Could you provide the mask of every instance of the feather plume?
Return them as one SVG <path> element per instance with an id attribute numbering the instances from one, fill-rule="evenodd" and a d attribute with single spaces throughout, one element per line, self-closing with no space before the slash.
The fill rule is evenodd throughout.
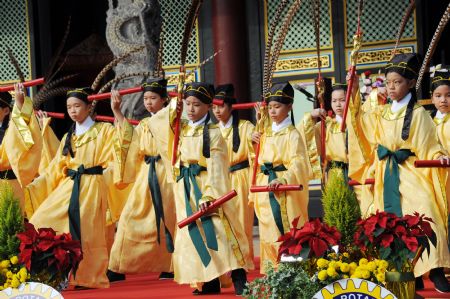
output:
<path id="1" fill-rule="evenodd" d="M 415 7 L 415 0 L 411 0 L 410 3 L 407 8 L 400 24 L 397 34 L 396 38 L 396 42 L 393 50 L 392 51 L 391 58 L 395 55 L 397 54 L 397 49 L 399 45 L 401 38 L 412 13 Z"/>
<path id="2" fill-rule="evenodd" d="M 20 67 L 19 63 L 14 55 L 12 51 L 8 46 L 7 49 L 7 53 L 10 61 L 13 66 L 14 66 L 16 73 L 19 78 L 20 82 L 24 82 L 25 80 L 25 79 L 24 75 Z"/>

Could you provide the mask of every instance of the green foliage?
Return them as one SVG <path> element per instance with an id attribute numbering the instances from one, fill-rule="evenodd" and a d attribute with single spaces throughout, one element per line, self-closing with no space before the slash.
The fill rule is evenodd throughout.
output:
<path id="1" fill-rule="evenodd" d="M 22 215 L 22 211 L 20 207 L 19 200 L 15 198 L 13 190 L 10 184 L 4 180 L 0 180 L 0 260 L 9 258 L 18 254 L 20 242 L 16 235 L 18 233 L 24 231 L 24 220 Z"/>
<path id="2" fill-rule="evenodd" d="M 328 174 L 328 180 L 322 198 L 324 210 L 324 222 L 331 226 L 336 227 L 341 232 L 342 236 L 341 243 L 348 248 L 353 242 L 353 236 L 356 230 L 356 222 L 361 217 L 361 213 L 355 192 L 350 189 L 345 181 L 341 170 L 337 168 L 332 168 Z"/>
<path id="3" fill-rule="evenodd" d="M 311 299 L 321 288 L 320 284 L 316 281 L 313 281 L 309 276 L 302 268 L 300 264 L 296 263 L 282 263 L 278 266 L 278 270 L 275 269 L 270 262 L 266 266 L 266 276 L 259 278 L 248 284 L 248 288 L 244 292 L 243 297 L 250 299 Z"/>

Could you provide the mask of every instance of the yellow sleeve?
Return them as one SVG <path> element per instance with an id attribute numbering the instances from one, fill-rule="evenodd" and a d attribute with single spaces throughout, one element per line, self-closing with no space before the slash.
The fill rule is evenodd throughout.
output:
<path id="1" fill-rule="evenodd" d="M 288 137 L 289 139 L 287 148 L 281 149 L 282 151 L 283 163 L 287 169 L 279 179 L 285 184 L 301 184 L 306 187 L 313 176 L 311 169 L 308 165 L 308 161 L 306 147 L 303 141 L 299 132 L 295 128 L 289 132 Z"/>
<path id="2" fill-rule="evenodd" d="M 42 146 L 42 154 L 40 163 L 39 168 L 39 174 L 42 174 L 55 156 L 56 156 L 58 148 L 60 144 L 59 140 L 54 133 L 50 126 L 51 118 L 43 118 L 42 136 L 43 140 Z"/>
<path id="3" fill-rule="evenodd" d="M 230 191 L 231 191 L 231 185 L 229 179 L 229 163 L 226 143 L 222 137 L 219 128 L 210 129 L 210 158 L 206 158 L 207 170 L 207 178 L 202 192 L 203 196 L 200 203 L 214 199 L 216 199 Z"/>
<path id="4" fill-rule="evenodd" d="M 306 146 L 307 154 L 308 158 L 309 166 L 313 174 L 313 179 L 321 179 L 322 174 L 321 173 L 320 156 L 319 151 L 321 145 L 320 138 L 320 124 L 319 128 L 313 120 L 310 113 L 305 113 L 303 120 L 298 124 L 297 123 L 297 128 L 303 140 L 303 142 Z"/>
<path id="5" fill-rule="evenodd" d="M 67 169 L 65 159 L 67 158 L 62 155 L 62 150 L 64 143 L 62 141 L 56 153 L 55 158 L 51 161 L 44 171 L 40 175 L 24 188 L 25 204 L 25 211 L 28 218 L 30 218 L 36 210 L 49 195 L 57 187 L 61 180 L 65 178 L 65 173 Z M 67 133 L 62 140 L 64 141 L 67 136 Z"/>
<path id="6" fill-rule="evenodd" d="M 26 97 L 21 111 L 15 104 L 12 113 L 10 123 L 3 142 L 5 151 L 10 164 L 19 182 L 23 186 L 25 186 L 33 180 L 38 172 L 42 149 L 42 137 L 38 121 L 33 114 L 32 103 L 30 98 Z"/>
<path id="7" fill-rule="evenodd" d="M 247 148 L 248 158 L 250 169 L 253 169 L 253 161 L 255 157 L 255 151 L 253 145 L 252 139 L 252 135 L 255 130 L 255 126 L 250 122 L 245 120 L 245 124 L 243 132 L 241 138 L 245 138 L 244 142 Z"/>
<path id="8" fill-rule="evenodd" d="M 139 134 L 136 133 L 131 124 L 125 121 L 120 125 L 116 124 L 114 131 L 113 141 L 114 151 L 114 160 L 113 165 L 114 173 L 114 182 L 119 188 L 123 188 L 128 184 L 135 181 L 134 180 L 136 173 L 136 160 L 137 152 L 139 149 Z"/>

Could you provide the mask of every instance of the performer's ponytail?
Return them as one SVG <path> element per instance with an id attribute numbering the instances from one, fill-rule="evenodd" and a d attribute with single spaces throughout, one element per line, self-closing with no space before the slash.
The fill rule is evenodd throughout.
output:
<path id="1" fill-rule="evenodd" d="M 209 130 L 209 126 L 208 124 L 210 120 L 210 115 L 208 111 L 207 114 L 204 125 L 203 132 L 203 148 L 202 152 L 204 157 L 206 158 L 210 158 L 210 141 Z"/>
<path id="2" fill-rule="evenodd" d="M 72 136 L 75 130 L 75 123 L 73 123 L 73 124 L 70 128 L 66 136 L 66 138 L 62 152 L 62 155 L 67 156 L 69 153 L 72 158 L 75 156 L 74 155 L 74 151 L 73 153 L 71 142 Z"/>

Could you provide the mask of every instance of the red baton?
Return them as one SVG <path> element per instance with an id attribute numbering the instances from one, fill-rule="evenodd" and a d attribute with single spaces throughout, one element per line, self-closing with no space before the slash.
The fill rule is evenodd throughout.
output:
<path id="1" fill-rule="evenodd" d="M 39 79 L 29 80 L 31 81 L 26 81 L 22 83 L 24 87 L 30 87 L 38 85 L 42 85 L 45 81 L 45 79 L 43 78 L 37 78 Z M 1 87 L 0 88 L 0 92 L 5 92 L 14 90 L 14 85 L 9 85 Z"/>
<path id="2" fill-rule="evenodd" d="M 103 93 L 99 94 L 89 95 L 88 98 L 89 101 L 100 100 L 108 99 L 111 98 L 111 92 L 106 92 L 108 93 Z M 141 92 L 143 90 L 142 86 L 138 86 L 138 87 L 129 88 L 127 89 L 123 89 L 118 91 L 120 95 L 124 95 Z"/>
<path id="3" fill-rule="evenodd" d="M 450 167 L 450 165 L 445 164 L 441 164 L 441 161 L 439 160 L 417 160 L 414 162 L 414 166 L 417 168 L 446 168 Z"/>
<path id="4" fill-rule="evenodd" d="M 224 195 L 216 200 L 204 211 L 199 210 L 190 216 L 186 218 L 178 223 L 178 226 L 180 229 L 194 222 L 206 214 L 217 208 L 237 195 L 237 191 L 233 190 L 228 193 Z"/>
<path id="5" fill-rule="evenodd" d="M 108 122 L 114 123 L 115 119 L 114 117 L 109 116 L 97 115 L 95 118 L 96 120 Z M 138 125 L 139 123 L 139 121 L 138 120 L 126 119 L 130 124 L 134 125 Z"/>
<path id="6" fill-rule="evenodd" d="M 274 192 L 297 191 L 302 191 L 303 189 L 303 185 L 281 185 L 276 188 L 271 188 L 268 186 L 253 186 L 249 189 L 252 193 L 261 192 Z"/>

